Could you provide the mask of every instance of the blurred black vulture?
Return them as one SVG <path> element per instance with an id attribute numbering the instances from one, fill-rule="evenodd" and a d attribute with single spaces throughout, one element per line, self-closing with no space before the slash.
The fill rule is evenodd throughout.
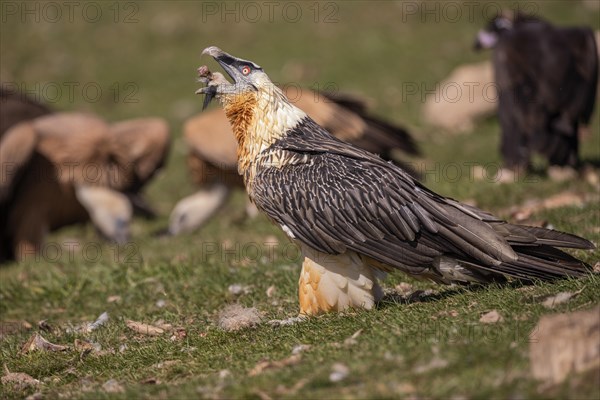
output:
<path id="1" fill-rule="evenodd" d="M 229 123 L 221 108 L 204 112 L 187 120 L 184 125 L 184 137 L 189 147 L 188 166 L 192 179 L 201 189 L 195 194 L 181 200 L 175 207 L 170 217 L 169 234 L 193 231 L 207 221 L 226 200 L 232 187 L 243 188 L 243 181 L 237 170 L 236 142 Z M 393 159 L 395 150 L 414 156 L 421 154 L 417 145 L 407 130 L 370 114 L 365 100 L 357 96 L 345 94 L 330 94 L 291 86 L 282 88 L 292 103 L 303 110 L 315 120 L 338 138 L 372 152 L 380 154 L 384 159 Z M 399 163 L 414 176 L 418 175 L 409 165 Z M 251 207 L 247 210 L 251 213 L 255 210 Z"/>
<path id="2" fill-rule="evenodd" d="M 125 193 L 132 192 L 137 193 L 163 164 L 169 144 L 169 128 L 163 120 L 155 118 L 131 120 L 110 125 L 94 115 L 75 113 L 55 113 L 17 124 L 4 133 L 1 139 L 0 161 L 3 169 L 0 191 L 3 195 L 0 217 L 2 224 L 0 254 L 0 260 L 27 258 L 43 250 L 44 239 L 47 232 L 67 225 L 91 220 L 103 236 L 120 243 L 128 240 L 132 206 Z"/>
<path id="3" fill-rule="evenodd" d="M 504 13 L 490 21 L 486 28 L 478 33 L 475 48 L 494 48 L 493 61 L 499 98 L 498 114 L 502 131 L 501 150 L 506 167 L 513 169 L 529 168 L 530 158 L 533 152 L 543 155 L 550 165 L 577 167 L 578 163 L 579 125 L 589 123 L 595 105 L 598 76 L 598 59 L 594 31 L 585 27 L 556 27 L 541 18 L 515 13 Z"/>

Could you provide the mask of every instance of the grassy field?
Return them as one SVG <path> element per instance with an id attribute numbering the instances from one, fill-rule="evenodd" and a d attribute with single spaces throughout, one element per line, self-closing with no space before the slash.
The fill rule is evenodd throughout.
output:
<path id="1" fill-rule="evenodd" d="M 201 110 L 201 99 L 195 96 L 197 66 L 210 61 L 199 57 L 202 49 L 212 44 L 260 64 L 274 81 L 295 83 L 314 88 L 335 87 L 368 95 L 377 114 L 408 126 L 423 149 L 424 157 L 415 161 L 426 171 L 425 184 L 441 194 L 472 202 L 509 219 L 508 207 L 533 199 L 543 199 L 566 190 L 591 195 L 595 202 L 536 212 L 531 218 L 600 243 L 598 191 L 583 179 L 557 183 L 539 175 L 504 185 L 470 179 L 466 165 L 459 180 L 448 178 L 444 168 L 452 163 L 498 163 L 499 124 L 494 118 L 481 122 L 471 135 L 451 135 L 426 125 L 421 118 L 422 94 L 408 95 L 403 89 L 408 82 L 432 88 L 457 65 L 490 57 L 470 51 L 474 36 L 494 8 L 519 4 L 559 24 L 585 24 L 600 30 L 600 14 L 571 1 L 517 2 L 474 2 L 472 12 L 459 2 L 460 17 L 436 1 L 414 13 L 415 2 L 298 2 L 286 7 L 255 3 L 262 15 L 242 2 L 223 4 L 190 1 L 86 2 L 70 10 L 58 2 L 60 15 L 45 3 L 2 2 L 0 78 L 48 101 L 57 110 L 92 110 L 110 121 L 149 115 L 163 116 L 171 123 L 173 142 L 168 166 L 147 188 L 148 197 L 162 215 L 156 221 L 135 220 L 132 243 L 122 247 L 100 242 L 91 226 L 70 227 L 51 234 L 43 254 L 35 261 L 0 267 L 0 363 L 11 372 L 25 372 L 42 383 L 23 389 L 0 385 L 1 398 L 21 398 L 38 391 L 48 398 L 278 398 L 282 397 L 325 398 L 405 397 L 420 398 L 600 398 L 600 377 L 590 374 L 570 377 L 563 385 L 547 386 L 533 380 L 529 372 L 528 343 L 535 338 L 534 326 L 543 314 L 592 308 L 600 302 L 600 277 L 521 287 L 516 286 L 463 289 L 434 286 L 394 273 L 382 284 L 391 295 L 376 310 L 318 317 L 297 325 L 275 328 L 265 323 L 251 329 L 228 333 L 218 327 L 219 314 L 226 306 L 237 303 L 258 309 L 265 321 L 297 314 L 297 281 L 300 259 L 283 234 L 263 216 L 251 221 L 244 218 L 245 193 L 240 192 L 202 231 L 169 239 L 155 234 L 167 225 L 168 214 L 177 200 L 194 192 L 185 168 L 185 147 L 180 137 L 183 120 Z M 70 346 L 67 352 L 19 352 L 42 319 L 51 327 L 41 334 L 52 343 Z M 595 112 L 591 136 L 582 147 L 583 160 L 597 164 L 600 158 L 600 117 Z M 127 327 L 126 320 L 173 327 L 170 332 L 155 336 L 138 334 Z M 571 301 L 550 311 L 540 304 L 544 295 L 583 290 Z M 73 329 L 107 311 L 109 323 L 88 334 Z M 488 326 L 479 322 L 480 316 L 496 309 L 504 320 Z M 600 259 L 600 250 L 572 253 L 592 264 Z M 92 342 L 93 351 L 82 351 L 74 341 Z M 263 360 L 274 361 L 262 372 L 255 368 Z M 402 290 L 422 290 L 421 295 L 402 296 Z M 307 345 L 299 355 L 291 356 L 297 345 Z"/>

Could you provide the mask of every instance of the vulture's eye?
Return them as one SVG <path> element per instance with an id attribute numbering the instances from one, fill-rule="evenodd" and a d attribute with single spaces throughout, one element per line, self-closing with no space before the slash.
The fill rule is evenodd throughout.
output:
<path id="1" fill-rule="evenodd" d="M 241 69 L 242 74 L 246 76 L 247 75 L 251 72 L 251 70 L 249 66 L 243 66 Z"/>

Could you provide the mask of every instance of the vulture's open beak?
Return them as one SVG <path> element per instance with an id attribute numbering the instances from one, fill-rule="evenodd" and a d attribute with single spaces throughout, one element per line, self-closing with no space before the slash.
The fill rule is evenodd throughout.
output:
<path id="1" fill-rule="evenodd" d="M 214 58 L 220 65 L 235 83 L 237 83 L 244 80 L 244 77 L 241 73 L 238 68 L 240 64 L 248 63 L 247 61 L 234 57 L 215 46 L 211 46 L 203 50 L 202 55 L 208 55 Z"/>
<path id="2" fill-rule="evenodd" d="M 241 88 L 248 84 L 245 78 L 239 70 L 239 66 L 248 62 L 244 60 L 236 58 L 214 46 L 203 49 L 202 55 L 209 55 L 217 61 L 234 82 L 232 85 L 222 74 L 217 72 L 213 73 L 209 72 L 207 67 L 203 66 L 198 69 L 199 77 L 199 81 L 205 83 L 207 86 L 197 90 L 195 94 L 202 94 L 206 95 L 203 105 L 203 111 L 208 105 L 212 99 L 222 94 L 229 95 L 241 92 Z"/>

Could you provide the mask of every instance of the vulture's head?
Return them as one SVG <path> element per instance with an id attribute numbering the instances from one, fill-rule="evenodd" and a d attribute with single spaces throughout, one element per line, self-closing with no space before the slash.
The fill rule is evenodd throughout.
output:
<path id="1" fill-rule="evenodd" d="M 214 58 L 230 77 L 233 83 L 229 82 L 223 75 L 217 72 L 213 73 L 208 72 L 208 68 L 204 67 L 199 68 L 200 81 L 208 85 L 198 90 L 195 94 L 205 94 L 204 108 L 214 97 L 219 100 L 227 112 L 227 108 L 247 108 L 247 103 L 256 103 L 259 99 L 268 100 L 285 97 L 281 91 L 271 80 L 261 67 L 254 62 L 235 57 L 214 46 L 205 48 L 202 53 Z"/>
<path id="2" fill-rule="evenodd" d="M 202 71 L 204 67 L 199 68 L 200 80 L 208 85 L 198 90 L 196 94 L 205 94 L 208 101 L 215 97 L 225 104 L 240 101 L 248 97 L 254 97 L 260 91 L 270 90 L 275 87 L 261 67 L 254 62 L 235 57 L 214 46 L 203 49 L 202 55 L 208 55 L 214 58 L 229 76 L 234 83 L 231 83 L 221 74 L 217 72 L 211 74 L 206 70 Z M 207 78 L 206 74 L 210 74 L 210 78 Z"/>
<path id="3" fill-rule="evenodd" d="M 230 77 L 233 83 L 229 82 L 223 75 L 216 72 L 212 73 L 204 66 L 199 68 L 200 81 L 208 85 L 195 92 L 199 94 L 206 94 L 204 106 L 213 98 L 217 98 L 220 102 L 230 123 L 238 145 L 238 171 L 246 170 L 250 162 L 264 149 L 293 130 L 301 120 L 308 117 L 303 111 L 291 104 L 284 94 L 270 79 L 260 66 L 251 61 L 235 57 L 213 46 L 205 49 L 202 53 L 212 56 Z"/>
<path id="4" fill-rule="evenodd" d="M 495 47 L 501 35 L 505 32 L 510 31 L 513 27 L 514 20 L 509 16 L 502 14 L 490 20 L 486 27 L 478 32 L 474 45 L 474 50 L 490 49 Z"/>
<path id="5" fill-rule="evenodd" d="M 102 236 L 111 241 L 121 244 L 126 244 L 130 237 L 130 224 L 133 212 L 131 204 L 128 198 L 123 194 L 108 188 L 92 186 L 78 185 L 75 188 L 75 193 L 78 200 L 88 213 L 92 222 Z"/>
<path id="6" fill-rule="evenodd" d="M 533 15 L 526 14 L 521 12 L 509 10 L 505 10 L 490 20 L 484 29 L 480 30 L 477 35 L 474 45 L 474 50 L 489 49 L 494 48 L 497 44 L 500 38 L 505 34 L 524 24 L 531 23 L 542 23 L 542 20 Z"/>

